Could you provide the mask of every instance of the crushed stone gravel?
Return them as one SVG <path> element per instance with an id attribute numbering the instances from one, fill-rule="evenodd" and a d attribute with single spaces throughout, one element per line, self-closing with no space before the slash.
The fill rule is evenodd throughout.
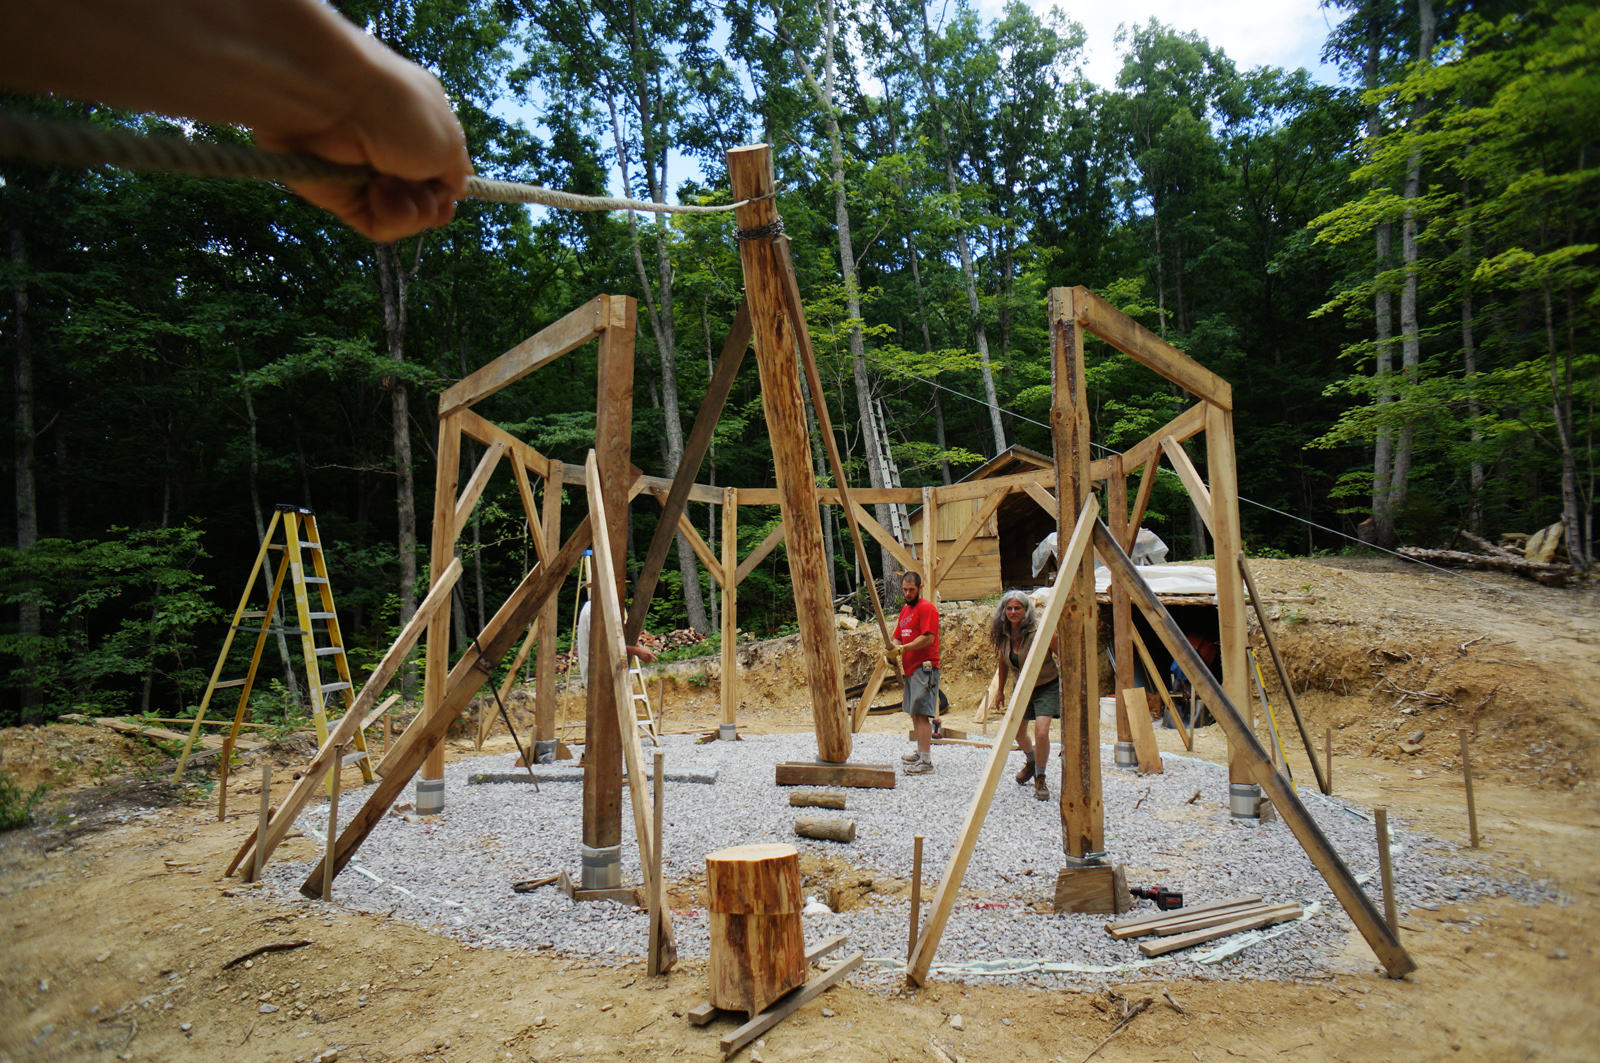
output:
<path id="1" fill-rule="evenodd" d="M 1011 781 L 1012 757 L 990 809 L 934 963 L 934 973 L 953 981 L 1039 985 L 1096 984 L 1147 968 L 1159 976 L 1299 980 L 1365 967 L 1373 962 L 1353 926 L 1287 827 L 1280 821 L 1259 825 L 1232 820 L 1226 809 L 1226 767 L 1168 754 L 1165 773 L 1143 776 L 1114 766 L 1110 745 L 1101 747 L 1105 842 L 1109 859 L 1127 865 L 1129 886 L 1162 885 L 1183 891 L 1186 906 L 1249 892 L 1273 903 L 1300 902 L 1310 915 L 1299 921 L 1151 960 L 1142 959 L 1135 940 L 1114 941 L 1104 931 L 1104 915 L 1054 914 L 1048 910 L 1061 857 L 1058 807 Z M 579 785 L 469 784 L 469 776 L 510 770 L 510 754 L 459 760 L 446 768 L 445 812 L 433 817 L 385 816 L 335 883 L 336 903 L 402 918 L 482 948 L 544 949 L 601 962 L 633 963 L 646 953 L 647 917 L 637 909 L 610 902 L 572 903 L 553 886 L 515 895 L 510 883 L 579 869 L 582 807 Z M 857 823 L 857 839 L 848 845 L 796 838 L 786 789 L 773 785 L 775 764 L 816 756 L 811 734 L 745 736 L 740 742 L 696 744 L 694 736 L 665 736 L 665 873 L 668 883 L 703 882 L 705 854 L 728 846 L 778 841 L 846 860 L 866 879 L 910 881 L 913 835 L 924 835 L 924 914 L 971 805 L 989 750 L 957 745 L 936 747 L 934 774 L 898 778 L 896 789 L 847 789 L 848 816 Z M 1451 842 L 1409 831 L 1390 817 L 1399 911 L 1508 895 L 1533 905 L 1558 897 L 1547 883 L 1531 878 L 1506 880 Z M 858 908 L 804 917 L 808 941 L 843 932 L 869 959 L 851 980 L 885 987 L 901 985 L 910 903 L 867 894 Z M 1375 830 L 1365 810 L 1302 783 L 1299 796 L 1335 848 L 1381 907 Z M 710 951 L 705 911 L 681 908 L 673 911 L 680 961 L 703 961 Z M 908 745 L 895 735 L 856 734 L 852 762 L 895 764 Z M 279 861 L 266 869 L 266 888 L 294 900 L 312 862 Z M 623 807 L 623 883 L 642 882 L 631 816 Z M 296 825 L 316 840 L 327 827 L 327 804 L 308 807 Z M 340 801 L 345 823 L 360 808 L 359 790 Z M 716 778 L 714 784 L 672 781 L 674 773 Z M 1135 901 L 1132 914 L 1154 909 L 1148 901 Z"/>

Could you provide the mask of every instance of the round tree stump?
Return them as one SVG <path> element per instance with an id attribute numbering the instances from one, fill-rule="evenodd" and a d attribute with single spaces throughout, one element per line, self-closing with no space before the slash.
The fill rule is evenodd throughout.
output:
<path id="1" fill-rule="evenodd" d="M 707 883 L 709 899 L 710 960 L 709 965 L 710 1001 L 715 1007 L 756 1015 L 784 993 L 806 981 L 807 971 L 801 911 L 803 907 L 797 849 L 790 845 L 766 844 L 730 848 L 707 855 Z"/>

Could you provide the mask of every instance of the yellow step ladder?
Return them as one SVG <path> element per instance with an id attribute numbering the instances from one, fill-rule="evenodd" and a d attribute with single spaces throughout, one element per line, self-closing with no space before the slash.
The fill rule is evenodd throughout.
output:
<path id="1" fill-rule="evenodd" d="M 629 660 L 630 685 L 637 727 L 648 736 L 653 745 L 660 746 L 657 718 L 649 696 L 646 681 L 638 660 L 630 655 Z"/>
<path id="2" fill-rule="evenodd" d="M 306 674 L 308 699 L 312 709 L 320 746 L 328 736 L 327 706 L 338 703 L 347 712 L 355 701 L 355 692 L 339 624 L 323 549 L 313 510 L 280 503 L 274 511 L 237 607 L 173 777 L 175 783 L 181 777 L 214 693 L 219 690 L 238 688 L 240 692 L 231 729 L 222 751 L 224 768 L 246 714 L 267 637 L 278 632 L 299 637 Z M 236 631 L 254 632 L 257 640 L 244 678 L 222 680 Z M 264 609 L 248 609 L 258 577 L 265 577 L 272 551 L 280 554 Z M 279 628 L 273 622 L 286 580 L 293 596 L 296 626 Z M 344 764 L 358 763 L 365 781 L 372 782 L 373 774 L 363 734 L 358 730 L 354 742 L 356 751 L 344 758 Z M 333 664 L 333 676 L 323 676 L 324 661 Z M 318 594 L 313 605 L 310 587 Z"/>

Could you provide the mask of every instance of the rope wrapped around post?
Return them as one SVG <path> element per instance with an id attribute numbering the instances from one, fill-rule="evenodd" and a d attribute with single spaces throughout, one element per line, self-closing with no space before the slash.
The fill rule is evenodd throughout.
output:
<path id="1" fill-rule="evenodd" d="M 128 170 L 179 173 L 195 176 L 281 183 L 304 181 L 332 181 L 365 182 L 377 174 L 371 167 L 333 163 L 312 155 L 267 152 L 241 145 L 196 142 L 178 137 L 147 136 L 127 131 L 24 115 L 12 110 L 0 109 L 0 157 L 24 159 L 44 164 L 78 166 L 109 165 Z M 706 214 L 730 212 L 748 201 L 724 205 L 672 205 L 624 198 L 587 196 L 531 185 L 472 176 L 468 181 L 464 198 L 509 203 L 537 204 L 557 209 L 588 212 L 626 210 L 666 214 Z"/>

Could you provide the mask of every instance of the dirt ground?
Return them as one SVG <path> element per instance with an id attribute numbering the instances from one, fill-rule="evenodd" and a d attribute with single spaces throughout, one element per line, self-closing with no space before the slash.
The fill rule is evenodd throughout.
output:
<path id="1" fill-rule="evenodd" d="M 1594 787 L 1600 706 L 1600 594 L 1593 587 L 1559 590 L 1489 573 L 1471 581 L 1382 561 L 1256 562 L 1313 735 L 1334 731 L 1334 792 L 1368 805 L 1383 805 L 1413 828 L 1463 842 L 1467 834 L 1458 731 L 1470 734 L 1483 855 L 1500 877 L 1547 877 L 1566 899 L 1531 908 L 1505 898 L 1407 915 L 1400 934 L 1420 970 L 1400 982 L 1381 977 L 1359 937 L 1348 948 L 1367 969 L 1306 985 L 1220 981 L 1108 982 L 1102 992 L 948 984 L 888 995 L 845 984 L 793 1014 L 747 1052 L 757 1063 L 816 1058 L 883 1061 L 1082 1061 L 1112 1033 L 1124 1000 L 1156 1002 L 1095 1053 L 1095 1060 L 1592 1060 L 1600 1057 L 1600 815 Z M 446 1060 L 715 1059 L 731 1019 L 696 1029 L 682 1016 L 706 997 L 705 968 L 690 961 L 663 978 L 646 977 L 641 961 L 616 969 L 554 955 L 472 949 L 414 926 L 330 904 L 276 902 L 220 874 L 250 827 L 248 818 L 216 823 L 214 796 L 167 785 L 150 747 L 96 727 L 68 725 L 0 731 L 0 770 L 54 787 L 33 828 L 0 835 L 0 1060 L 331 1060 Z M 810 729 L 793 641 L 742 646 L 741 725 L 755 731 Z M 946 610 L 943 673 L 954 707 L 949 724 L 964 727 L 989 675 L 979 611 Z M 675 665 L 667 685 L 666 728 L 681 731 L 715 726 L 718 679 L 714 660 Z M 260 757 L 276 762 L 273 792 L 280 798 L 306 754 L 291 747 L 249 758 L 230 786 L 230 811 L 248 817 L 258 800 Z M 848 678 L 864 678 L 874 635 L 870 623 L 842 640 Z M 307 944 L 224 969 L 229 960 L 265 945 Z M 1198 755 L 1222 760 L 1220 735 L 1200 731 Z M 903 717 L 871 717 L 870 730 L 904 730 Z M 1310 778 L 1304 755 L 1290 749 L 1298 777 Z M 308 857 L 310 842 L 297 840 L 284 853 Z M 1176 733 L 1163 731 L 1163 748 L 1178 749 Z"/>

